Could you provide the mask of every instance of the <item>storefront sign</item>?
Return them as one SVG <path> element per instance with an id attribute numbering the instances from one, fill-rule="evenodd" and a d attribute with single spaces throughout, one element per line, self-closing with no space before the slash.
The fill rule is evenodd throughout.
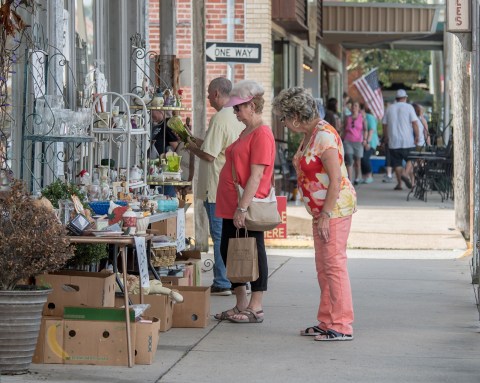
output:
<path id="1" fill-rule="evenodd" d="M 287 196 L 277 196 L 277 208 L 281 217 L 281 223 L 275 228 L 269 231 L 266 231 L 264 234 L 265 239 L 287 239 Z"/>
<path id="2" fill-rule="evenodd" d="M 206 42 L 206 62 L 224 62 L 247 63 L 261 63 L 261 44 L 237 43 L 211 42 Z"/>
<path id="3" fill-rule="evenodd" d="M 471 23 L 470 0 L 447 0 L 447 32 L 471 32 Z"/>

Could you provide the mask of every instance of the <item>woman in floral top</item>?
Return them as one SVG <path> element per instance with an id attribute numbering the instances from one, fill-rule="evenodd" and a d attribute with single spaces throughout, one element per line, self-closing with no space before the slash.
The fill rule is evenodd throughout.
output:
<path id="1" fill-rule="evenodd" d="M 298 187 L 307 210 L 313 217 L 312 222 L 317 276 L 321 292 L 321 297 L 317 316 L 318 324 L 301 331 L 301 335 L 312 336 L 319 341 L 353 340 L 352 322 L 354 318 L 350 282 L 347 267 L 346 247 L 351 225 L 352 214 L 356 211 L 356 195 L 354 187 L 349 180 L 344 161 L 344 151 L 341 139 L 334 127 L 319 118 L 314 98 L 302 88 L 295 87 L 281 91 L 273 103 L 273 109 L 287 128 L 294 132 L 303 133 L 304 137 L 293 160 L 297 175 Z"/>

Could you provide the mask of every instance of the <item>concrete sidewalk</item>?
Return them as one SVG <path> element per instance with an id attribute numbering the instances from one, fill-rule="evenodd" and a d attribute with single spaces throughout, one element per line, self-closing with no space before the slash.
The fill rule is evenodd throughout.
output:
<path id="1" fill-rule="evenodd" d="M 175 329 L 162 333 L 155 361 L 151 366 L 117 367 L 46 365 L 32 365 L 31 374 L 14 377 L 2 377 L 0 382 L 70 382 L 74 383 L 95 382 L 179 382 L 183 383 L 202 382 L 272 382 L 385 383 L 442 382 L 475 383 L 480 382 L 480 322 L 470 275 L 471 257 L 463 257 L 466 246 L 462 236 L 454 227 L 453 201 L 441 202 L 436 195 L 429 196 L 429 202 L 406 200 L 407 191 L 393 191 L 394 184 L 382 184 L 377 177 L 375 184 L 358 186 L 359 211 L 354 216 L 348 254 L 355 309 L 354 342 L 316 343 L 312 338 L 298 336 L 300 329 L 315 324 L 319 293 L 314 267 L 310 220 L 303 206 L 288 206 L 289 232 L 302 233 L 283 242 L 277 241 L 267 251 L 270 270 L 269 289 L 264 300 L 265 320 L 262 324 L 235 324 L 212 320 L 206 329 Z M 211 296 L 211 314 L 233 307 L 235 298 Z M 202 274 L 204 286 L 212 283 L 212 271 Z M 204 254 L 204 259 L 211 258 L 212 254 Z"/>
<path id="2" fill-rule="evenodd" d="M 470 281 L 469 258 L 457 259 L 458 252 L 440 251 L 435 253 L 439 259 L 428 259 L 428 251 L 422 259 L 364 259 L 360 250 L 351 250 L 349 263 L 355 306 L 355 340 L 351 342 L 331 343 L 316 342 L 310 337 L 298 336 L 299 329 L 316 323 L 316 313 L 319 294 L 314 268 L 313 255 L 306 250 L 270 249 L 269 254 L 270 275 L 269 290 L 265 296 L 265 321 L 261 324 L 235 324 L 213 320 L 206 329 L 173 329 L 161 335 L 155 362 L 151 366 L 117 367 L 46 365 L 32 365 L 31 374 L 14 377 L 2 377 L 1 382 L 70 382 L 74 383 L 95 382 L 179 382 L 183 383 L 198 382 L 338 382 L 373 383 L 438 382 L 477 383 L 480 378 L 480 330 L 478 314 Z M 211 314 L 234 306 L 234 298 L 212 296 Z M 204 274 L 204 285 L 211 283 L 211 271 Z M 383 255 L 398 258 L 395 251 L 390 250 Z"/>
<path id="3" fill-rule="evenodd" d="M 427 250 L 466 249 L 466 245 L 462 235 L 455 227 L 455 217 L 453 201 L 449 200 L 442 202 L 439 194 L 434 192 L 428 195 L 428 203 L 411 197 L 407 202 L 408 190 L 398 191 L 393 190 L 395 183 L 382 183 L 382 175 L 374 175 L 375 182 L 356 186 L 358 205 L 358 210 L 353 217 L 351 231 L 348 242 L 349 248 L 358 249 L 422 249 Z M 296 206 L 293 202 L 289 202 L 287 209 L 287 226 L 288 238 L 284 240 L 269 240 L 268 245 L 274 247 L 310 247 L 312 242 L 311 233 L 311 218 L 303 206 Z"/>

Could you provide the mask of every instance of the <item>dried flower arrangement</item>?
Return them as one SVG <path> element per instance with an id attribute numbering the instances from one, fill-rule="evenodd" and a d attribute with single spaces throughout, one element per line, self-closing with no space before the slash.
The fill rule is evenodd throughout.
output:
<path id="1" fill-rule="evenodd" d="M 0 290 L 13 290 L 20 281 L 43 272 L 56 270 L 62 267 L 73 256 L 74 248 L 69 242 L 66 230 L 57 219 L 53 210 L 32 198 L 21 181 L 15 179 L 9 190 L 0 192 Z"/>

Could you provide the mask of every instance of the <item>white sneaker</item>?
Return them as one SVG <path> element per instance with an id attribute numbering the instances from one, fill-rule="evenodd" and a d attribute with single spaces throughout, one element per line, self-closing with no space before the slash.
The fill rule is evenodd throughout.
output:
<path id="1" fill-rule="evenodd" d="M 393 176 L 389 176 L 385 175 L 382 181 L 384 183 L 389 183 L 393 182 Z"/>

